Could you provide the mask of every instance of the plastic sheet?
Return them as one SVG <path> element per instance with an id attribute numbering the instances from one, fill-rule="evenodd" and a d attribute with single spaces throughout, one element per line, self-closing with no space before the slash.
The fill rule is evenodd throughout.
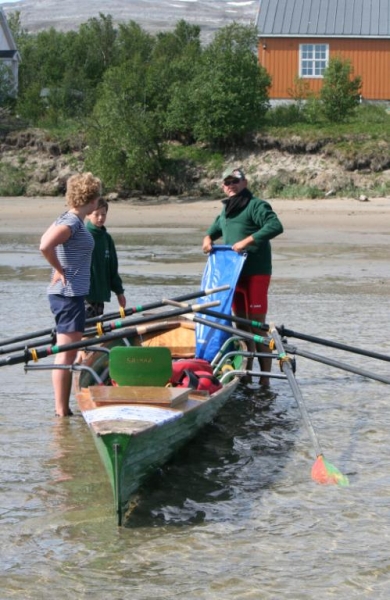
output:
<path id="1" fill-rule="evenodd" d="M 203 275 L 201 284 L 203 289 L 211 289 L 225 285 L 229 285 L 230 289 L 212 294 L 197 301 L 201 303 L 218 300 L 222 303 L 214 310 L 227 314 L 231 314 L 231 308 L 233 299 L 234 291 L 247 254 L 239 254 L 232 250 L 231 246 L 221 245 L 217 245 L 209 255 Z M 224 342 L 230 337 L 229 333 L 222 331 L 201 323 L 196 323 L 196 357 L 205 359 L 211 361 L 217 353 Z M 203 315 L 198 312 L 197 317 L 204 317 L 208 320 L 231 326 L 231 321 Z"/>

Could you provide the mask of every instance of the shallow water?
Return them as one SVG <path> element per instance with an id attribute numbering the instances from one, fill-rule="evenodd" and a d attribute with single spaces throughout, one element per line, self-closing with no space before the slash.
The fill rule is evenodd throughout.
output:
<path id="1" fill-rule="evenodd" d="M 390 452 L 388 387 L 383 384 L 297 357 L 297 380 L 325 457 L 350 478 L 349 488 L 316 485 L 309 474 L 316 455 L 287 382 L 275 380 L 270 391 L 265 393 L 255 384 L 241 387 L 218 418 L 140 491 L 132 518 L 123 529 L 117 529 L 110 487 L 87 427 L 80 415 L 66 421 L 55 419 L 49 372 L 24 373 L 22 365 L 0 368 L 1 483 L 0 514 L 0 598 L 33 599 L 104 598 L 141 600 L 182 598 L 211 600 L 264 599 L 389 598 L 390 590 L 389 516 Z M 340 275 L 331 263 L 322 264 L 322 248 L 299 269 L 302 252 L 299 246 L 275 244 L 274 272 L 268 320 L 291 329 L 390 354 L 388 260 L 377 252 L 343 262 L 349 265 Z M 198 290 L 204 258 L 199 252 L 201 234 L 190 230 L 122 236 L 117 240 L 129 305 L 137 305 Z M 48 272 L 36 249 L 36 236 L 1 235 L 0 259 L 1 338 L 53 325 L 45 294 Z M 292 344 L 390 377 L 388 364 L 291 339 Z"/>

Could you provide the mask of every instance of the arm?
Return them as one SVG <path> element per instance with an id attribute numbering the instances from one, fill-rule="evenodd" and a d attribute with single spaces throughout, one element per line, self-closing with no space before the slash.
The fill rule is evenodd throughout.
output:
<path id="1" fill-rule="evenodd" d="M 125 308 L 126 304 L 126 299 L 123 292 L 124 292 L 122 280 L 118 272 L 118 261 L 116 249 L 115 244 L 111 236 L 109 236 L 110 252 L 110 287 L 112 291 L 117 295 L 118 302 L 121 307 Z"/>
<path id="2" fill-rule="evenodd" d="M 275 212 L 273 210 L 270 204 L 262 200 L 254 209 L 254 222 L 259 224 L 259 230 L 253 233 L 253 238 L 256 243 L 268 241 L 283 233 L 283 226 Z"/>
<path id="3" fill-rule="evenodd" d="M 235 243 L 232 247 L 236 252 L 243 252 L 248 246 L 271 240 L 272 239 L 283 232 L 283 227 L 278 217 L 267 202 L 263 201 L 258 201 L 257 203 L 252 205 L 252 214 L 251 216 L 254 224 L 258 227 L 257 231 L 243 239 Z"/>
<path id="4" fill-rule="evenodd" d="M 71 229 L 66 225 L 60 225 L 52 224 L 42 236 L 39 249 L 49 264 L 54 268 L 55 272 L 53 276 L 52 283 L 56 282 L 60 278 L 64 286 L 66 284 L 64 271 L 62 266 L 57 257 L 56 248 L 58 245 L 63 244 L 71 237 Z"/>

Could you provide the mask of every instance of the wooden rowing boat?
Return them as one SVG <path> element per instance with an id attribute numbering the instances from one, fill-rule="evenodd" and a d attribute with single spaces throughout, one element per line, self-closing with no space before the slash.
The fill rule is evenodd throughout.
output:
<path id="1" fill-rule="evenodd" d="M 195 324 L 184 319 L 169 322 L 153 323 L 153 330 L 129 339 L 126 347 L 126 340 L 117 340 L 101 347 L 91 349 L 81 355 L 80 366 L 83 370 L 77 370 L 75 378 L 75 395 L 82 414 L 90 429 L 113 489 L 118 525 L 122 523 L 132 497 L 142 482 L 160 466 L 164 464 L 204 426 L 213 419 L 235 390 L 246 367 L 246 344 L 242 339 L 230 338 L 211 365 L 214 373 L 219 380 L 220 389 L 210 392 L 189 387 L 169 386 L 173 367 L 182 366 L 181 360 L 188 360 L 195 356 Z"/>

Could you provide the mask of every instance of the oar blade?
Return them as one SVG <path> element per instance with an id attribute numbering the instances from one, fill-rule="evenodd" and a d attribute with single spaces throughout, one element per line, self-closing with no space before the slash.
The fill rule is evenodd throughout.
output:
<path id="1" fill-rule="evenodd" d="M 312 479 L 318 483 L 323 484 L 331 484 L 338 485 L 344 487 L 348 486 L 349 482 L 347 476 L 343 475 L 337 468 L 328 461 L 320 454 L 313 465 L 311 473 Z"/>

